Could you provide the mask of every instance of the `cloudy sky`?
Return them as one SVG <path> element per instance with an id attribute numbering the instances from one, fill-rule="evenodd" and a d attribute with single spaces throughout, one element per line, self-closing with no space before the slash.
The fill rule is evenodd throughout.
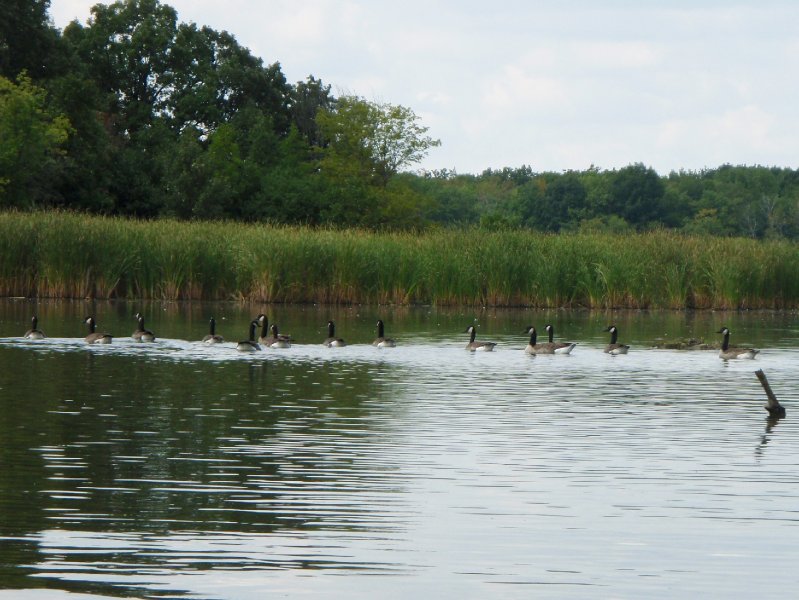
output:
<path id="1" fill-rule="evenodd" d="M 161 0 L 177 9 L 180 20 L 227 31 L 266 63 L 279 62 L 290 83 L 313 75 L 332 85 L 337 95 L 351 93 L 373 100 L 411 107 L 442 145 L 432 150 L 420 167 L 476 174 L 487 168 L 530 166 L 536 171 L 584 170 L 592 165 L 607 170 L 641 162 L 664 175 L 673 170 L 697 170 L 729 164 L 799 167 L 799 3 L 792 0 L 496 0 L 253 0 Z M 58 28 L 75 19 L 85 24 L 95 0 L 51 0 L 50 15 Z"/>

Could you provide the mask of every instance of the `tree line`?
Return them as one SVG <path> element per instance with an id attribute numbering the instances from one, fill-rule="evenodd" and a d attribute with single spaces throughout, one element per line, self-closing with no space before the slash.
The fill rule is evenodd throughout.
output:
<path id="1" fill-rule="evenodd" d="M 266 64 L 226 32 L 178 21 L 175 9 L 156 0 L 126 0 L 94 6 L 85 25 L 75 21 L 58 31 L 49 21 L 49 0 L 0 0 L 0 145 L 0 209 L 27 210 L 54 208 L 141 218 L 224 219 L 259 222 L 396 229 L 423 229 L 435 227 L 529 228 L 542 231 L 637 231 L 666 228 L 697 234 L 799 238 L 799 173 L 793 169 L 728 165 L 696 172 L 673 172 L 663 176 L 641 163 L 610 171 L 592 167 L 582 171 L 536 172 L 530 165 L 465 175 L 454 171 L 410 172 L 438 144 L 410 108 L 351 95 L 334 96 L 330 85 L 313 76 L 289 84 L 278 63 Z"/>

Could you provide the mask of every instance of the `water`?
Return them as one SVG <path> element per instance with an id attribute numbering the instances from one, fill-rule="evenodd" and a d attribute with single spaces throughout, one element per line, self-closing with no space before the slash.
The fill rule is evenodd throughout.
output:
<path id="1" fill-rule="evenodd" d="M 0 301 L 0 600 L 131 596 L 142 598 L 569 598 L 784 597 L 799 581 L 799 464 L 796 458 L 796 362 L 799 352 L 795 315 L 784 313 L 616 313 L 242 306 L 237 304 L 181 305 Z M 211 315 L 229 341 L 245 337 L 249 320 L 262 310 L 300 342 L 291 348 L 243 356 L 230 343 L 214 348 L 199 344 Z M 716 352 L 659 350 L 649 347 L 657 337 L 703 337 L 712 342 L 722 324 L 732 328 L 733 342 L 762 348 L 756 361 L 721 361 Z M 579 343 L 571 356 L 526 356 L 524 326 L 554 322 L 558 338 Z M 762 367 L 789 414 L 777 423 L 766 418 L 764 393 L 753 372 Z M 82 317 L 96 313 L 99 329 L 119 335 L 111 346 L 86 347 Z M 612 357 L 602 353 L 611 320 L 620 326 L 620 341 L 634 345 L 628 356 Z M 465 327 L 476 321 L 479 338 L 499 343 L 494 353 L 467 353 Z M 160 338 L 150 346 L 130 340 L 137 309 Z M 379 316 L 400 345 L 392 350 L 369 346 Z M 337 334 L 353 343 L 337 350 L 321 347 L 329 317 L 337 321 Z M 49 339 L 35 342 L 19 339 L 35 310 Z"/>

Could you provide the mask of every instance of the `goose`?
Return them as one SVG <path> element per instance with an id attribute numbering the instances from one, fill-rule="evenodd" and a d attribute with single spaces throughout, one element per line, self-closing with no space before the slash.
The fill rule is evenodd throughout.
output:
<path id="1" fill-rule="evenodd" d="M 215 320 L 212 316 L 209 321 L 209 334 L 203 337 L 202 342 L 209 345 L 213 344 L 222 343 L 224 342 L 224 338 L 222 336 L 215 333 Z"/>
<path id="2" fill-rule="evenodd" d="M 525 353 L 532 355 L 535 355 L 539 353 L 545 354 L 546 353 L 552 353 L 547 351 L 546 344 L 537 344 L 537 332 L 535 326 L 530 325 L 526 328 L 525 333 L 530 335 L 529 342 L 525 349 Z"/>
<path id="3" fill-rule="evenodd" d="M 324 345 L 328 347 L 341 347 L 346 346 L 346 343 L 343 339 L 335 337 L 335 326 L 332 320 L 327 323 L 328 331 L 328 336 L 323 342 Z"/>
<path id="4" fill-rule="evenodd" d="M 155 336 L 152 331 L 146 330 L 144 327 L 144 318 L 142 314 L 137 312 L 135 316 L 137 323 L 137 329 L 133 332 L 131 337 L 135 340 L 141 342 L 155 342 Z"/>
<path id="5" fill-rule="evenodd" d="M 719 357 L 726 360 L 729 359 L 754 359 L 759 350 L 748 348 L 742 348 L 730 347 L 729 344 L 730 330 L 726 327 L 722 327 L 717 333 L 723 334 L 723 342 L 719 353 Z"/>
<path id="6" fill-rule="evenodd" d="M 240 352 L 252 352 L 261 350 L 260 346 L 255 340 L 255 332 L 258 325 L 258 321 L 254 320 L 250 322 L 249 331 L 249 338 L 238 342 L 236 348 Z"/>
<path id="7" fill-rule="evenodd" d="M 36 315 L 33 315 L 31 322 L 31 329 L 26 331 L 23 337 L 29 339 L 36 340 L 43 339 L 47 336 L 38 328 L 38 320 Z"/>
<path id="8" fill-rule="evenodd" d="M 89 334 L 84 339 L 87 344 L 108 344 L 112 343 L 112 335 L 105 333 L 96 333 L 96 324 L 95 319 L 91 316 L 89 316 L 84 319 L 84 323 L 88 324 Z"/>
<path id="9" fill-rule="evenodd" d="M 493 342 L 475 342 L 476 334 L 475 326 L 470 325 L 464 333 L 470 333 L 470 340 L 465 347 L 469 352 L 482 351 L 488 352 L 492 351 L 497 344 Z"/>
<path id="10" fill-rule="evenodd" d="M 268 346 L 278 348 L 286 348 L 290 346 L 292 340 L 290 335 L 277 333 L 277 326 L 269 327 L 268 318 L 262 313 L 256 317 L 257 324 L 261 327 L 261 335 L 259 338 L 259 342 Z"/>
<path id="11" fill-rule="evenodd" d="M 611 333 L 611 339 L 609 344 L 605 347 L 604 352 L 613 355 L 627 354 L 630 347 L 631 346 L 617 343 L 618 331 L 617 327 L 614 325 L 609 325 L 604 331 Z"/>
<path id="12" fill-rule="evenodd" d="M 271 333 L 271 337 L 265 339 L 261 337 L 261 341 L 272 348 L 291 348 L 291 342 L 289 337 L 280 335 L 277 324 L 272 324 L 270 328 Z"/>
<path id="13" fill-rule="evenodd" d="M 377 338 L 373 341 L 372 345 L 379 348 L 396 347 L 396 342 L 391 338 L 386 338 L 384 335 L 384 322 L 381 320 L 377 320 Z"/>
<path id="14" fill-rule="evenodd" d="M 575 343 L 570 343 L 560 342 L 556 343 L 553 341 L 554 333 L 554 327 L 550 324 L 546 324 L 545 329 L 548 333 L 548 342 L 547 347 L 555 354 L 570 354 L 571 352 L 577 344 Z"/>

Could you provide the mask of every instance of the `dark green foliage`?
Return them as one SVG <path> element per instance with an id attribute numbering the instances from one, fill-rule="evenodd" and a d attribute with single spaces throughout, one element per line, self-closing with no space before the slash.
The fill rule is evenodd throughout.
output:
<path id="1" fill-rule="evenodd" d="M 775 167 L 726 165 L 697 172 L 673 172 L 663 176 L 639 162 L 610 172 L 591 166 L 584 171 L 536 172 L 532 166 L 487 170 L 477 176 L 446 170 L 417 174 L 406 172 L 438 144 L 409 108 L 351 96 L 333 97 L 330 86 L 313 76 L 289 85 L 278 63 L 266 64 L 229 34 L 192 23 L 179 23 L 175 9 L 156 0 L 124 0 L 94 6 L 87 24 L 71 23 L 60 33 L 48 24 L 48 0 L 0 0 L 0 76 L 3 82 L 0 97 L 0 206 L 20 209 L 65 208 L 101 214 L 188 219 L 218 219 L 388 230 L 475 226 L 488 231 L 530 229 L 542 232 L 598 232 L 616 235 L 663 228 L 694 234 L 799 240 L 799 171 Z"/>
<path id="2" fill-rule="evenodd" d="M 57 32 L 50 27 L 47 14 L 51 0 L 0 0 L 0 76 L 13 80 L 24 71 L 36 79 L 46 77 L 50 74 L 51 66 L 57 59 L 55 53 L 58 43 Z"/>
<path id="3" fill-rule="evenodd" d="M 634 226 L 641 228 L 647 224 L 658 220 L 662 210 L 661 204 L 665 189 L 661 179 L 654 170 L 641 164 L 636 164 L 624 168 L 612 174 L 610 186 L 610 200 L 607 210 L 607 214 L 613 214 L 621 217 Z"/>

